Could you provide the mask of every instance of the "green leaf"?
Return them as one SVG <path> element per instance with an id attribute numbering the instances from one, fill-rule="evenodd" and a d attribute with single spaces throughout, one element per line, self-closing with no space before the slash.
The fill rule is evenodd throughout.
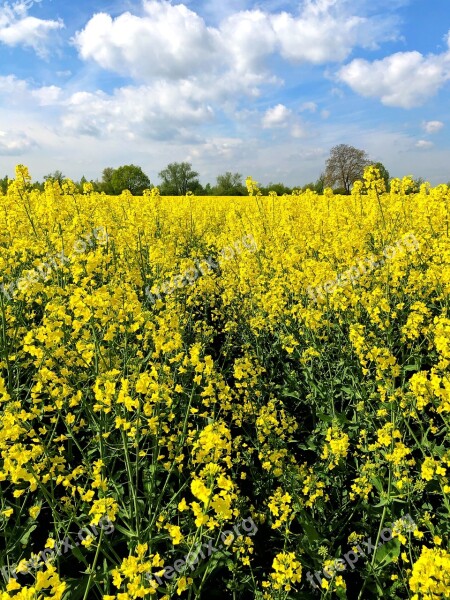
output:
<path id="1" fill-rule="evenodd" d="M 323 421 L 327 423 L 329 423 L 333 421 L 333 417 L 329 415 L 327 415 L 323 413 L 317 413 L 318 418 Z"/>
<path id="2" fill-rule="evenodd" d="M 399 556 L 401 547 L 400 541 L 396 538 L 384 543 L 380 540 L 382 544 L 377 550 L 375 554 L 374 567 L 377 570 L 381 570 L 389 564 L 396 558 Z"/>
<path id="3" fill-rule="evenodd" d="M 31 525 L 20 539 L 20 543 L 24 546 L 28 545 L 30 535 L 36 528 L 37 530 L 37 524 L 31 524 Z"/>

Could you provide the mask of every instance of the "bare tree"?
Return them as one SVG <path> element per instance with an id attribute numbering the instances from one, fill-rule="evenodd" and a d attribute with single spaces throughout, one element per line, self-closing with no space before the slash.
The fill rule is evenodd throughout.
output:
<path id="1" fill-rule="evenodd" d="M 352 184 L 357 180 L 362 178 L 365 167 L 371 163 L 366 152 L 345 144 L 340 144 L 331 149 L 329 158 L 326 163 L 325 176 L 326 186 L 342 188 L 348 194 L 350 193 Z"/>

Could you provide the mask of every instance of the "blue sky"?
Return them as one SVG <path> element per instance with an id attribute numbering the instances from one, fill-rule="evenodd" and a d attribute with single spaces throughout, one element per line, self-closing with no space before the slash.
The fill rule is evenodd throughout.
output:
<path id="1" fill-rule="evenodd" d="M 202 182 L 214 183 L 217 175 L 228 170 L 252 176 L 262 183 L 282 181 L 290 185 L 302 185 L 318 178 L 332 146 L 344 142 L 365 150 L 373 160 L 383 162 L 392 176 L 419 175 L 434 184 L 450 181 L 450 0 L 259 0 L 197 0 L 91 1 L 30 0 L 4 3 L 0 0 L 0 175 L 13 176 L 15 164 L 27 164 L 35 180 L 58 168 L 69 178 L 101 178 L 103 167 L 134 163 L 140 165 L 156 185 L 159 172 L 170 162 L 188 160 L 200 174 Z"/>

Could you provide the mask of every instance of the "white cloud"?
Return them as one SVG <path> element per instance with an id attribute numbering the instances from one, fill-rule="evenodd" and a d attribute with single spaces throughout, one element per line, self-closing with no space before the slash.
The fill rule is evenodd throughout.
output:
<path id="1" fill-rule="evenodd" d="M 9 75 L 7 76 L 0 76 L 0 94 L 6 97 L 11 100 L 14 100 L 16 96 L 23 95 L 27 90 L 27 85 L 25 81 L 19 79 L 14 75 Z"/>
<path id="2" fill-rule="evenodd" d="M 20 132 L 4 131 L 0 131 L 0 156 L 18 156 L 31 149 L 36 143 L 24 133 Z"/>
<path id="3" fill-rule="evenodd" d="M 422 126 L 426 133 L 431 134 L 439 132 L 444 126 L 444 123 L 440 121 L 434 120 L 436 121 L 428 121 L 423 123 Z"/>
<path id="4" fill-rule="evenodd" d="M 41 57 L 46 57 L 48 53 L 48 46 L 50 39 L 50 34 L 65 27 L 61 20 L 44 20 L 26 15 L 27 9 L 25 3 L 19 3 L 12 8 L 7 4 L 0 8 L 0 43 L 13 47 L 19 46 L 30 47 Z"/>
<path id="5" fill-rule="evenodd" d="M 292 111 L 282 104 L 278 104 L 272 108 L 268 109 L 264 115 L 262 119 L 262 126 L 266 129 L 278 127 L 285 127 L 288 123 L 288 121 L 292 115 Z"/>
<path id="6" fill-rule="evenodd" d="M 364 18 L 354 17 L 346 19 L 336 19 L 331 16 L 323 15 L 321 17 L 311 14 L 304 18 L 296 18 L 286 12 L 272 16 L 272 22 L 279 43 L 281 56 L 288 60 L 296 62 L 307 62 L 315 64 L 322 64 L 328 62 L 339 62 L 345 59 L 350 53 L 354 45 L 361 45 L 358 39 L 358 31 L 366 27 Z"/>
<path id="7" fill-rule="evenodd" d="M 220 41 L 230 66 L 239 73 L 243 75 L 249 71 L 253 72 L 264 70 L 263 63 L 264 59 L 275 52 L 278 42 L 276 33 L 273 28 L 269 15 L 259 10 L 252 10 L 237 13 L 231 16 L 222 23 L 218 32 Z"/>
<path id="8" fill-rule="evenodd" d="M 156 78 L 185 79 L 210 76 L 210 85 L 214 85 L 226 74 L 240 80 L 242 89 L 248 90 L 247 77 L 259 80 L 258 85 L 273 81 L 265 63 L 269 56 L 279 54 L 287 60 L 295 62 L 308 62 L 316 64 L 344 60 L 355 46 L 367 47 L 382 39 L 391 38 L 391 25 L 372 18 L 354 16 L 345 8 L 348 4 L 331 0 L 305 0 L 299 16 L 284 12 L 272 12 L 257 9 L 237 11 L 227 16 L 215 26 L 207 26 L 203 18 L 183 4 L 172 4 L 165 0 L 143 0 L 143 14 L 139 16 L 126 12 L 115 18 L 105 13 L 94 14 L 82 31 L 75 33 L 74 42 L 82 59 L 94 61 L 103 68 L 131 77 L 140 82 L 149 82 Z"/>
<path id="9" fill-rule="evenodd" d="M 33 89 L 29 85 L 25 80 L 18 79 L 15 75 L 9 75 L 7 76 L 0 76 L 0 96 L 4 96 L 4 102 L 14 105 L 27 105 L 31 99 L 34 105 L 36 99 L 39 106 L 45 106 L 58 104 L 61 99 L 63 94 L 62 89 L 56 86 L 45 86 Z"/>
<path id="10" fill-rule="evenodd" d="M 144 2 L 145 15 L 141 17 L 126 12 L 114 19 L 109 14 L 99 13 L 94 15 L 83 30 L 75 35 L 74 41 L 83 60 L 92 59 L 102 67 L 141 80 L 148 80 L 154 77 L 162 77 L 171 79 L 184 78 L 201 72 L 214 70 L 221 61 L 220 50 L 221 41 L 217 30 L 207 27 L 202 18 L 182 4 L 176 5 L 151 0 Z"/>
<path id="11" fill-rule="evenodd" d="M 328 110 L 325 109 L 321 111 L 321 117 L 325 120 L 329 118 L 331 114 L 332 113 Z"/>
<path id="12" fill-rule="evenodd" d="M 56 86 L 52 85 L 53 86 L 46 86 L 36 89 L 31 92 L 32 96 L 38 100 L 40 105 L 43 106 L 53 105 L 58 103 L 62 96 L 62 89 Z"/>
<path id="13" fill-rule="evenodd" d="M 355 59 L 338 71 L 338 78 L 349 85 L 356 92 L 362 96 L 380 98 L 382 103 L 389 106 L 396 106 L 404 108 L 410 108 L 422 105 L 438 91 L 450 78 L 450 49 L 442 54 L 425 56 L 416 51 L 408 52 L 398 52 L 382 59 L 371 62 L 361 59 Z"/>
<path id="14" fill-rule="evenodd" d="M 63 126 L 68 132 L 103 137 L 120 134 L 143 137 L 149 139 L 172 139 L 189 137 L 188 130 L 194 125 L 201 125 L 211 120 L 214 116 L 214 111 L 208 104 L 194 100 L 175 83 L 161 81 L 153 86 L 131 86 L 118 89 L 111 95 L 101 92 L 92 93 L 86 92 L 76 92 L 64 102 L 65 110 L 62 120 Z"/>
<path id="15" fill-rule="evenodd" d="M 426 140 L 419 140 L 415 145 L 417 148 L 426 150 L 431 148 L 434 146 L 433 142 Z"/>

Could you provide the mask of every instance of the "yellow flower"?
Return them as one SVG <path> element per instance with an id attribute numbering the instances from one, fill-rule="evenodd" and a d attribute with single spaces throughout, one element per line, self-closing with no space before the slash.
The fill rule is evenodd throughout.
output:
<path id="1" fill-rule="evenodd" d="M 38 505 L 35 506 L 30 508 L 29 511 L 30 516 L 34 519 L 36 519 L 39 514 L 41 510 L 41 507 Z"/>

